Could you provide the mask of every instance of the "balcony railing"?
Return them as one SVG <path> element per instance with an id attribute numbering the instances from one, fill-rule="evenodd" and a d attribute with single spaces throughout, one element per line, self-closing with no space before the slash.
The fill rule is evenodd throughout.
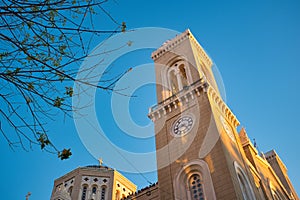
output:
<path id="1" fill-rule="evenodd" d="M 177 99 L 179 99 L 185 95 L 188 91 L 191 91 L 199 87 L 199 86 L 203 86 L 207 85 L 207 83 L 205 79 L 201 78 L 190 85 L 188 86 L 182 87 L 184 88 L 180 91 L 171 96 L 155 105 L 149 108 L 149 114 L 169 104 Z"/>

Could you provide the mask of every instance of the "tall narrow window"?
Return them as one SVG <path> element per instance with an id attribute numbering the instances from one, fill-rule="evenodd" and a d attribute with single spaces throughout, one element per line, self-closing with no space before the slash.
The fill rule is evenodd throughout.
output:
<path id="1" fill-rule="evenodd" d="M 114 199 L 119 200 L 120 200 L 120 191 L 117 190 L 116 193 L 116 198 Z"/>
<path id="2" fill-rule="evenodd" d="M 171 93 L 171 95 L 173 95 L 179 92 L 192 83 L 192 79 L 191 75 L 190 70 L 186 61 L 182 60 L 178 60 L 178 61 L 170 65 L 167 72 L 167 80 L 168 88 Z"/>
<path id="3" fill-rule="evenodd" d="M 73 186 L 71 186 L 68 190 L 69 195 L 71 196 L 72 194 Z"/>
<path id="4" fill-rule="evenodd" d="M 234 162 L 235 167 L 240 187 L 241 188 L 244 199 L 245 200 L 254 200 L 255 198 L 252 188 L 248 179 L 243 170 L 237 163 L 238 162 Z"/>
<path id="5" fill-rule="evenodd" d="M 106 188 L 104 187 L 102 187 L 101 192 L 101 200 L 105 200 Z"/>
<path id="6" fill-rule="evenodd" d="M 184 165 L 178 173 L 177 171 L 177 175 L 174 180 L 174 193 L 175 199 L 190 200 L 217 200 L 210 171 L 207 163 L 202 160 L 198 159 L 190 162 Z"/>
<path id="7" fill-rule="evenodd" d="M 272 194 L 274 198 L 274 200 L 280 200 L 281 199 L 276 191 L 272 190 Z"/>
<path id="8" fill-rule="evenodd" d="M 95 186 L 93 186 L 92 190 L 92 194 L 96 194 L 97 192 L 97 187 Z"/>
<path id="9" fill-rule="evenodd" d="M 250 200 L 251 198 L 249 192 L 247 190 L 247 185 L 244 178 L 241 174 L 238 174 L 238 178 L 240 182 L 240 186 L 242 190 L 243 195 L 245 200 Z"/>
<path id="10" fill-rule="evenodd" d="M 173 71 L 170 71 L 170 77 L 169 75 L 170 80 L 172 95 L 176 94 L 179 90 L 179 87 L 177 78 L 175 72 L 175 70 L 171 70 Z"/>
<path id="11" fill-rule="evenodd" d="M 193 200 L 203 200 L 205 199 L 203 189 L 203 183 L 201 178 L 199 174 L 193 174 L 190 178 L 189 182 L 189 186 L 191 198 Z"/>
<path id="12" fill-rule="evenodd" d="M 179 67 L 180 76 L 182 84 L 183 89 L 185 86 L 188 86 L 187 74 L 186 73 L 185 67 L 182 63 Z"/>
<path id="13" fill-rule="evenodd" d="M 82 193 L 82 195 L 81 200 L 86 200 L 87 192 L 87 186 L 83 186 Z"/>

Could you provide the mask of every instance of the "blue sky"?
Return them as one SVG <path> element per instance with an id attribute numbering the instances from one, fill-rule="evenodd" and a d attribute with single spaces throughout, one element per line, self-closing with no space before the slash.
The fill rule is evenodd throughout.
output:
<path id="1" fill-rule="evenodd" d="M 217 65 L 222 76 L 225 85 L 228 105 L 236 115 L 241 123 L 245 127 L 250 138 L 255 138 L 260 151 L 276 150 L 287 167 L 291 179 L 298 193 L 300 192 L 299 153 L 299 145 L 300 135 L 298 126 L 300 118 L 300 99 L 299 86 L 300 62 L 299 58 L 300 48 L 300 1 L 261 1 L 256 0 L 248 1 L 160 1 L 116 0 L 104 5 L 118 21 L 126 21 L 128 29 L 143 27 L 160 27 L 172 29 L 182 32 L 189 28 Z M 75 128 L 73 120 L 58 118 L 60 120 L 49 122 L 50 134 L 54 142 L 61 147 L 72 147 L 73 155 L 68 161 L 60 161 L 54 156 L 40 151 L 36 146 L 33 151 L 25 152 L 20 149 L 11 150 L 1 136 L 0 138 L 1 160 L 1 183 L 2 199 L 24 199 L 29 190 L 32 194 L 30 200 L 50 199 L 54 179 L 78 167 L 93 164 L 97 164 L 97 160 L 89 153 L 81 142 Z M 130 111 L 134 120 L 141 125 L 148 124 L 146 115 L 149 107 L 155 103 L 155 89 L 150 85 L 136 91 L 137 98 L 130 100 Z M 127 62 L 125 68 L 129 65 L 134 66 L 144 63 L 151 62 L 150 56 L 151 50 L 133 53 L 134 60 L 128 58 L 115 62 L 114 65 L 118 65 L 122 62 Z M 102 92 L 97 92 L 97 107 L 99 120 L 109 112 L 110 95 Z M 126 174 L 126 176 L 140 187 L 146 186 L 147 182 L 144 177 L 139 174 Z M 139 152 L 154 149 L 153 139 L 136 145 Z M 105 126 L 114 136 L 119 131 L 114 122 L 107 120 Z M 132 141 L 120 141 L 116 139 L 115 143 L 122 144 L 124 148 L 132 148 Z M 144 174 L 146 179 L 152 182 L 156 181 L 155 173 Z M 100 41 L 95 41 L 96 46 Z"/>

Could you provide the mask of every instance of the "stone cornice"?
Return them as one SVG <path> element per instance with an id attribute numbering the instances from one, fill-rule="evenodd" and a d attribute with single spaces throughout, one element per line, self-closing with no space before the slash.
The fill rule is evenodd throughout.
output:
<path id="1" fill-rule="evenodd" d="M 167 52 L 171 51 L 173 49 L 185 40 L 188 39 L 190 40 L 192 44 L 196 47 L 198 54 L 206 61 L 204 62 L 208 64 L 208 66 L 212 66 L 212 61 L 206 53 L 202 47 L 194 37 L 189 29 L 186 30 L 186 31 L 181 34 L 170 40 L 165 42 L 162 46 L 153 52 L 151 56 L 152 59 L 155 60 L 162 56 L 163 55 Z"/>
<path id="2" fill-rule="evenodd" d="M 261 180 L 261 177 L 256 169 L 248 159 L 246 159 L 247 164 L 250 168 L 250 170 L 252 173 L 253 174 L 260 180 Z"/>
<path id="3" fill-rule="evenodd" d="M 182 90 L 176 94 L 166 99 L 154 106 L 150 108 L 149 107 L 149 112 L 148 117 L 153 121 L 160 118 L 165 115 L 166 115 L 181 106 L 182 106 L 187 103 L 191 100 L 195 99 L 195 96 L 200 96 L 200 92 L 202 91 L 206 92 L 207 86 L 208 88 L 208 84 L 204 79 L 200 79 L 194 83 L 189 86 L 186 87 Z"/>
<path id="4" fill-rule="evenodd" d="M 189 86 L 184 88 L 183 90 L 172 96 L 168 98 L 154 106 L 149 109 L 149 112 L 148 117 L 153 121 L 162 117 L 162 116 L 172 112 L 172 110 L 177 109 L 179 105 L 180 106 L 185 103 L 188 103 L 190 99 L 194 99 L 196 95 L 197 96 L 200 96 L 200 91 L 202 91 L 207 92 L 218 108 L 231 123 L 236 127 L 240 124 L 240 123 L 236 117 L 214 89 L 204 80 L 206 79 L 202 79 L 198 81 Z"/>
<path id="5" fill-rule="evenodd" d="M 137 186 L 132 182 L 124 176 L 119 172 L 115 170 L 114 173 L 114 177 L 116 182 L 117 181 L 124 185 L 127 189 L 133 190 L 133 192 L 135 192 L 137 188 Z"/>
<path id="6" fill-rule="evenodd" d="M 208 67 L 212 66 L 213 64 L 213 62 L 212 61 L 203 48 L 192 34 L 193 33 L 189 32 L 190 34 L 189 36 L 191 42 L 192 40 L 192 44 L 196 47 L 198 55 L 204 60 Z"/>
<path id="7" fill-rule="evenodd" d="M 155 60 L 163 55 L 167 52 L 170 51 L 180 44 L 183 41 L 189 38 L 190 33 L 191 34 L 189 30 L 186 30 L 186 31 L 172 39 L 167 41 L 160 47 L 151 54 L 151 58 L 154 60 Z"/>
<path id="8" fill-rule="evenodd" d="M 285 171 L 286 172 L 287 172 L 287 168 L 283 162 L 280 158 L 278 154 L 277 154 L 275 150 L 271 150 L 271 151 L 264 153 L 265 156 L 268 162 L 271 161 L 273 160 L 271 159 L 276 159 L 277 161 Z"/>
<path id="9" fill-rule="evenodd" d="M 239 126 L 240 123 L 236 117 L 229 108 L 219 95 L 212 86 L 209 86 L 208 89 L 208 94 L 214 102 L 215 104 L 218 108 L 224 115 L 235 127 Z"/>

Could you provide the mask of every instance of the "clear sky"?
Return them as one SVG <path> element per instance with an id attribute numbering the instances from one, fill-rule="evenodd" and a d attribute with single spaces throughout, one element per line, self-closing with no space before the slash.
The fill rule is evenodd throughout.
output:
<path id="1" fill-rule="evenodd" d="M 168 1 L 154 0 L 150 1 L 130 0 L 115 0 L 104 5 L 118 21 L 126 21 L 128 29 L 144 27 L 160 27 L 172 29 L 181 32 L 189 28 L 217 65 L 225 85 L 228 104 L 246 130 L 251 139 L 255 138 L 260 151 L 275 149 L 288 168 L 288 173 L 298 193 L 300 193 L 299 150 L 300 132 L 299 133 L 300 93 L 298 88 L 300 84 L 300 1 L 280 1 L 276 0 L 268 1 L 257 0 L 247 1 L 204 1 L 200 0 L 188 1 Z M 49 122 L 50 137 L 59 147 L 72 147 L 73 155 L 68 161 L 61 161 L 54 156 L 40 151 L 36 146 L 33 151 L 25 152 L 20 149 L 11 150 L 1 135 L 0 139 L 1 159 L 1 199 L 24 199 L 27 192 L 33 193 L 29 200 L 45 200 L 50 198 L 54 180 L 77 167 L 92 164 L 97 164 L 97 160 L 89 153 L 81 142 L 75 128 L 73 120 L 60 118 L 56 121 Z M 104 124 L 106 131 L 111 133 L 110 137 L 117 144 L 128 150 L 134 149 L 139 152 L 153 150 L 154 146 L 153 140 L 141 141 L 133 147 L 132 140 L 117 140 L 118 128 L 114 122 L 109 119 L 101 121 L 105 117 L 109 118 L 110 95 L 102 92 L 97 92 L 97 115 L 100 123 Z M 150 85 L 139 89 L 135 93 L 137 97 L 130 100 L 129 108 L 133 119 L 139 124 L 143 125 L 149 122 L 146 116 L 149 106 L 155 104 L 155 89 Z M 145 50 L 132 53 L 135 59 L 118 60 L 113 64 L 117 66 L 123 64 L 124 69 L 129 66 L 133 67 L 141 64 L 151 62 L 150 55 L 152 50 Z M 126 173 L 126 176 L 140 187 L 146 186 L 147 182 L 144 177 L 151 182 L 156 182 L 156 173 L 136 174 Z M 100 41 L 95 41 L 96 46 Z"/>

